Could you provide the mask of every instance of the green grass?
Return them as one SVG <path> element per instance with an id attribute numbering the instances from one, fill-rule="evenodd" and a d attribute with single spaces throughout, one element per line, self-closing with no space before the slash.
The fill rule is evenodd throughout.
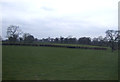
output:
<path id="1" fill-rule="evenodd" d="M 49 43 L 49 42 L 39 42 L 37 43 L 37 42 L 29 43 L 29 44 L 38 44 L 39 45 L 39 44 L 42 44 L 42 45 L 45 44 L 45 45 L 61 45 L 61 46 L 73 46 L 73 47 L 76 46 L 76 47 L 96 47 L 96 48 L 106 48 L 109 49 L 109 47 L 105 47 L 105 46 L 98 46 L 97 45 L 95 46 L 95 45 L 86 45 L 86 44 L 65 44 L 65 43 Z M 20 42 L 9 42 L 9 43 L 13 43 L 14 44 L 14 43 L 17 43 L 20 44 Z M 26 44 L 27 43 L 21 42 L 22 44 Z M 8 43 L 8 42 L 2 42 L 2 43 Z M 27 44 L 28 44 L 28 43 Z"/>
<path id="2" fill-rule="evenodd" d="M 97 46 L 90 45 L 78 44 L 68 44 L 62 43 L 64 44 L 58 43 L 36 43 L 39 44 L 47 44 L 58 45 L 67 46 L 71 46 L 84 47 L 92 47 L 103 48 L 107 48 L 109 47 Z"/>
<path id="3" fill-rule="evenodd" d="M 3 56 L 2 54 L 3 62 L 3 75 L 2 73 L 3 80 L 117 80 L 118 78 L 118 56 L 117 51 L 113 52 L 113 53 L 109 50 L 94 50 L 76 49 L 61 48 L 45 47 L 41 47 L 23 46 L 3 46 Z"/>

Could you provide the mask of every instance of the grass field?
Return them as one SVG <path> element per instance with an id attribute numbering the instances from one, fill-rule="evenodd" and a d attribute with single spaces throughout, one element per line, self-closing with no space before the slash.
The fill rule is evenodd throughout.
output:
<path id="1" fill-rule="evenodd" d="M 3 52 L 2 56 L 3 66 L 3 75 L 2 73 L 3 80 L 117 80 L 118 78 L 118 56 L 117 51 L 116 51 L 112 53 L 109 49 L 107 50 L 94 50 L 76 49 L 61 48 L 47 47 L 42 47 L 24 46 L 3 46 Z"/>

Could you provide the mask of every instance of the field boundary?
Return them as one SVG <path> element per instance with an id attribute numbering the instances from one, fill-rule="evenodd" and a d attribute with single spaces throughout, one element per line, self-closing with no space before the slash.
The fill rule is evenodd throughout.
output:
<path id="1" fill-rule="evenodd" d="M 35 44 L 25 43 L 27 44 L 21 43 L 2 43 L 2 45 L 10 45 L 23 46 L 36 46 L 49 47 L 55 47 L 66 48 L 79 49 L 86 49 L 99 50 L 107 50 L 107 48 L 105 48 L 99 47 L 101 48 L 95 47 L 88 47 L 74 46 L 70 46 L 66 45 L 68 46 L 64 45 L 60 45 L 50 44 Z"/>

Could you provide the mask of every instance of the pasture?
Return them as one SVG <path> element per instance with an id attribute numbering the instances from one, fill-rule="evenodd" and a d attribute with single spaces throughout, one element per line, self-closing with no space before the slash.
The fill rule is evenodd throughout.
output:
<path id="1" fill-rule="evenodd" d="M 3 50 L 2 55 L 2 66 L 3 71 L 2 76 L 3 80 L 118 80 L 118 55 L 117 51 L 116 51 L 112 53 L 109 49 L 107 50 L 92 50 L 86 49 L 88 50 L 82 49 L 75 49 L 63 48 L 45 47 L 27 46 L 3 46 L 2 49 Z"/>

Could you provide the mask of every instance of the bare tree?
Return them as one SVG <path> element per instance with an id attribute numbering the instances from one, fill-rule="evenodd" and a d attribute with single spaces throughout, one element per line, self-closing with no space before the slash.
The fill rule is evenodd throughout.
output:
<path id="1" fill-rule="evenodd" d="M 10 25 L 7 29 L 7 36 L 10 42 L 11 41 L 17 41 L 18 38 L 21 33 L 22 35 L 22 32 L 20 28 L 19 27 L 19 26 Z"/>
<path id="2" fill-rule="evenodd" d="M 113 50 L 111 51 L 114 51 L 116 46 L 115 47 L 115 43 L 117 43 L 120 38 L 120 31 L 118 30 L 119 31 L 111 30 L 107 30 L 106 32 L 106 36 L 109 41 L 111 49 Z"/>

